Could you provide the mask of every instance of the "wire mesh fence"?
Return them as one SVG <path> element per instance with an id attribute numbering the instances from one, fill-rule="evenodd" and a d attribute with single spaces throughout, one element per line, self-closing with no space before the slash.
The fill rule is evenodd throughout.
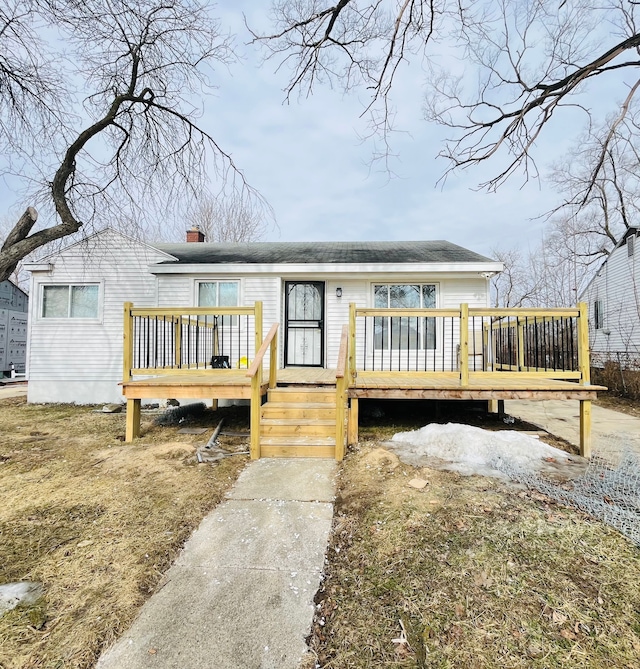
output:
<path id="1" fill-rule="evenodd" d="M 610 441 L 613 445 L 611 451 L 594 453 L 583 476 L 564 483 L 557 483 L 544 478 L 539 473 L 518 469 L 504 460 L 494 463 L 495 468 L 516 481 L 551 498 L 557 502 L 580 510 L 616 529 L 636 545 L 640 546 L 640 454 L 621 438 L 612 436 Z"/>

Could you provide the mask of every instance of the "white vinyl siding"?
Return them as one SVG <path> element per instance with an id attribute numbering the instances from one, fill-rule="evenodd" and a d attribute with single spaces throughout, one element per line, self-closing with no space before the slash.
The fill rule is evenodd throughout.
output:
<path id="1" fill-rule="evenodd" d="M 31 287 L 29 344 L 28 349 L 29 402 L 67 401 L 82 403 L 97 403 L 121 400 L 123 317 L 123 302 L 132 302 L 137 306 L 179 307 L 198 305 L 201 284 L 217 284 L 216 300 L 221 303 L 220 285 L 229 284 L 223 291 L 225 302 L 230 300 L 231 284 L 236 284 L 237 306 L 251 306 L 258 301 L 263 302 L 263 338 L 273 323 L 280 323 L 279 346 L 280 366 L 283 360 L 284 315 L 283 300 L 284 282 L 288 280 L 325 281 L 325 366 L 335 369 L 342 327 L 349 323 L 349 305 L 352 301 L 360 307 L 373 307 L 373 286 L 385 284 L 438 285 L 438 308 L 458 308 L 463 301 L 472 306 L 488 306 L 487 282 L 474 272 L 467 275 L 449 276 L 435 272 L 424 273 L 369 271 L 355 266 L 337 273 L 326 266 L 321 272 L 304 275 L 265 266 L 264 270 L 217 267 L 190 271 L 182 275 L 166 254 L 108 230 L 51 258 L 52 268 L 48 271 L 44 264 L 33 270 Z M 73 318 L 74 307 L 68 306 L 67 317 L 43 317 L 41 296 L 47 287 L 98 286 L 98 318 Z M 253 353 L 253 331 L 247 333 L 250 349 Z M 154 274 L 154 267 L 163 262 L 163 273 Z M 359 332 L 357 345 L 364 345 Z M 338 297 L 335 289 L 340 287 L 342 295 Z"/>
<path id="2" fill-rule="evenodd" d="M 149 265 L 166 260 L 167 256 L 149 247 L 111 231 L 106 231 L 82 243 L 68 248 L 52 259 L 53 269 L 49 272 L 33 271 L 30 293 L 35 296 L 42 296 L 45 287 L 67 285 L 100 285 L 100 318 L 42 318 L 42 302 L 34 297 L 30 302 L 27 372 L 29 378 L 28 397 L 30 402 L 73 402 L 85 404 L 122 401 L 121 389 L 118 385 L 122 380 L 123 305 L 127 300 L 138 306 L 156 306 L 156 279 L 148 270 Z"/>
<path id="3" fill-rule="evenodd" d="M 626 243 L 614 249 L 580 297 L 580 300 L 588 304 L 590 347 L 594 364 L 599 365 L 609 359 L 617 361 L 619 355 L 635 364 L 640 363 L 640 254 L 628 255 L 628 238 Z"/>

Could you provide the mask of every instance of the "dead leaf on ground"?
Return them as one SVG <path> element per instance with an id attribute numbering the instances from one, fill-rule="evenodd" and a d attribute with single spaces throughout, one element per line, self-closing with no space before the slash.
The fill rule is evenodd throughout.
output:
<path id="1" fill-rule="evenodd" d="M 487 588 L 491 586 L 495 581 L 490 577 L 486 571 L 484 571 L 475 577 L 474 582 L 476 586 Z"/>
<path id="2" fill-rule="evenodd" d="M 552 615 L 552 619 L 554 623 L 562 624 L 563 623 L 567 621 L 568 617 L 563 613 L 557 610 L 554 610 Z"/>

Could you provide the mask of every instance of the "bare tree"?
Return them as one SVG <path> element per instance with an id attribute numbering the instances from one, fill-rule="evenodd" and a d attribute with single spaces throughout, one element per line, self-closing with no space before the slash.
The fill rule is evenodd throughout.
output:
<path id="1" fill-rule="evenodd" d="M 640 225 L 640 175 L 637 168 L 640 156 L 640 144 L 638 111 L 635 104 L 623 122 L 617 125 L 612 135 L 608 127 L 591 132 L 583 138 L 563 161 L 555 166 L 551 177 L 563 197 L 563 202 L 550 213 L 551 222 L 557 228 L 565 228 L 570 234 L 566 235 L 567 244 L 576 251 L 580 263 L 592 264 L 601 261 L 624 236 L 627 231 Z"/>
<path id="2" fill-rule="evenodd" d="M 516 248 L 508 249 L 494 248 L 491 253 L 494 258 L 504 264 L 504 270 L 491 278 L 491 286 L 492 300 L 495 307 L 515 307 L 538 306 L 540 290 L 539 277 L 532 270 L 532 262 L 531 255 L 527 256 L 523 255 L 522 251 Z"/>
<path id="3" fill-rule="evenodd" d="M 590 110 L 581 106 L 580 94 L 590 80 L 618 77 L 627 70 L 633 77 L 639 66 L 640 31 L 636 23 L 640 5 L 630 0 L 556 0 L 480 0 L 466 3 L 459 0 L 341 0 L 334 4 L 318 0 L 277 0 L 272 4 L 275 28 L 271 34 L 254 34 L 254 38 L 265 44 L 270 53 L 292 69 L 286 95 L 297 91 L 308 96 L 318 82 L 340 83 L 347 89 L 363 85 L 371 94 L 366 104 L 375 127 L 386 133 L 390 122 L 388 98 L 399 67 L 412 56 L 420 53 L 431 72 L 426 89 L 426 118 L 447 127 L 451 133 L 441 154 L 450 161 L 451 169 L 472 166 L 491 159 L 495 167 L 481 185 L 491 191 L 520 169 L 526 177 L 538 175 L 532 149 L 546 126 L 562 111 L 582 108 L 591 124 Z M 626 117 L 640 85 L 636 74 L 602 138 L 601 158 L 594 163 L 592 175 L 595 179 L 617 127 Z"/>
<path id="4" fill-rule="evenodd" d="M 213 154 L 215 171 L 221 179 L 237 180 L 239 190 L 246 193 L 247 187 L 231 159 L 199 123 L 201 95 L 212 89 L 213 66 L 231 62 L 234 57 L 228 36 L 223 35 L 205 0 L 73 0 L 10 0 L 0 12 L 0 140 L 10 155 L 6 173 L 30 174 L 32 181 L 44 184 L 33 203 L 41 202 L 52 223 L 33 232 L 38 217 L 34 208 L 29 206 L 7 235 L 0 251 L 0 279 L 10 275 L 20 260 L 43 245 L 91 226 L 113 225 L 121 215 L 143 227 L 145 216 L 161 211 L 201 190 L 206 179 L 205 158 Z M 63 39 L 49 44 L 36 38 L 42 24 L 54 26 Z"/>
<path id="5" fill-rule="evenodd" d="M 207 241 L 214 242 L 233 242 L 238 243 L 262 240 L 271 227 L 270 220 L 270 210 L 253 199 L 245 199 L 237 195 L 214 197 L 209 194 L 200 196 L 189 212 L 189 219 L 193 224 L 197 225 L 204 234 Z"/>

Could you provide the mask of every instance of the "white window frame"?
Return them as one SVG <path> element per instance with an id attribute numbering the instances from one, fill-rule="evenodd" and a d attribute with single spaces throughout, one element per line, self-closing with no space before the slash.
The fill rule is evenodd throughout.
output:
<path id="1" fill-rule="evenodd" d="M 95 281 L 79 282 L 56 282 L 47 283 L 40 283 L 38 293 L 38 320 L 48 322 L 57 322 L 78 321 L 88 323 L 98 323 L 102 321 L 103 307 L 103 287 L 102 282 Z M 98 291 L 97 303 L 95 316 L 85 317 L 71 316 L 71 296 L 73 287 L 82 287 L 85 286 L 93 286 L 97 287 Z M 44 316 L 44 301 L 45 289 L 52 287 L 64 287 L 69 288 L 69 295 L 67 312 L 67 316 Z"/>
<path id="2" fill-rule="evenodd" d="M 242 300 L 242 282 L 240 279 L 230 278 L 208 277 L 210 278 L 199 278 L 194 281 L 194 304 L 199 307 L 201 306 L 199 300 L 201 284 L 210 284 L 214 283 L 218 284 L 217 291 L 217 301 L 219 301 L 219 283 L 235 283 L 237 286 L 237 304 L 232 306 L 238 307 L 241 306 Z M 232 316 L 231 327 L 236 328 L 239 324 L 239 320 L 237 316 Z M 222 308 L 226 308 L 219 305 Z"/>
<path id="3" fill-rule="evenodd" d="M 425 308 L 438 308 L 440 297 L 440 286 L 439 282 L 433 281 L 422 281 L 400 280 L 393 281 L 385 280 L 371 282 L 370 287 L 370 296 L 372 307 L 375 308 L 375 289 L 376 286 L 381 286 L 416 285 L 420 287 L 420 299 L 422 303 L 423 290 L 423 286 L 433 286 L 435 290 L 435 307 L 416 307 L 420 309 Z M 432 348 L 427 348 L 423 345 L 425 335 L 423 322 L 421 318 L 420 325 L 420 330 L 418 334 L 418 345 L 417 349 L 412 348 L 408 349 L 413 351 L 417 350 L 419 353 L 431 355 L 440 350 L 441 346 L 440 337 L 437 336 L 437 325 L 434 332 L 435 340 L 435 346 Z M 388 337 L 388 346 L 384 348 L 375 348 L 376 351 L 392 351 L 391 346 L 391 337 Z M 376 339 L 375 332 L 372 336 L 371 346 L 376 347 Z M 385 308 L 391 309 L 394 307 L 386 307 Z"/>

